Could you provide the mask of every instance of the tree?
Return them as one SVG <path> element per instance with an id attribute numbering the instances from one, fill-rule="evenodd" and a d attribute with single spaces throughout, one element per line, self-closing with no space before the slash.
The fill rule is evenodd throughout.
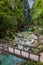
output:
<path id="1" fill-rule="evenodd" d="M 9 31 L 13 32 L 11 31 L 16 31 L 18 28 L 18 26 L 20 28 L 25 21 L 24 20 L 23 5 L 23 3 L 19 0 L 7 0 L 9 1 L 5 0 L 0 0 L 0 38 L 5 37 L 7 31 L 11 32 Z M 18 25 L 19 21 L 20 22 L 19 26 Z M 19 20 L 18 21 L 18 19 L 19 19 Z"/>
<path id="2" fill-rule="evenodd" d="M 43 26 L 43 0 L 35 0 L 33 7 L 31 11 L 32 18 L 34 23 L 38 23 L 36 24 L 39 25 Z"/>

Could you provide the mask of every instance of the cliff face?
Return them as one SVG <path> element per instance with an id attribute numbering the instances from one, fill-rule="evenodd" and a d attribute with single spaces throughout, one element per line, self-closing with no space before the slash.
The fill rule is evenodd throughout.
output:
<path id="1" fill-rule="evenodd" d="M 31 9 L 32 18 L 35 24 L 36 22 L 37 24 L 43 26 L 43 0 L 35 0 L 34 3 L 32 10 Z"/>

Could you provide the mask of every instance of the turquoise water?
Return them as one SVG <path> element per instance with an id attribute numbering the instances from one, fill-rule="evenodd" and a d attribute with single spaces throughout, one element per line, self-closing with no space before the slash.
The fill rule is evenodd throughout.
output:
<path id="1" fill-rule="evenodd" d="M 0 65 L 17 65 L 17 63 L 20 63 L 26 60 L 22 59 L 21 59 L 17 57 L 10 55 L 7 56 L 6 54 L 3 58 L 3 59 Z"/>

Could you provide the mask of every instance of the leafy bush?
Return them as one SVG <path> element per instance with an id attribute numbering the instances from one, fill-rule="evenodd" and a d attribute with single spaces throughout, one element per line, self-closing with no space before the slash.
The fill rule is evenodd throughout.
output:
<path id="1" fill-rule="evenodd" d="M 33 23 L 31 25 L 33 24 L 33 26 L 37 26 L 43 28 L 43 0 L 35 0 L 32 8 L 30 13 L 32 18 Z"/>
<path id="2" fill-rule="evenodd" d="M 43 63 L 38 63 L 31 61 L 27 61 L 29 62 L 24 62 L 20 65 L 43 65 Z"/>
<path id="3" fill-rule="evenodd" d="M 14 9 L 12 9 L 10 3 L 11 3 L 10 0 L 6 1 L 8 0 L 0 0 L 0 38 L 4 37 L 5 36 L 7 31 L 11 32 L 9 31 L 13 32 L 12 31 L 14 32 L 24 24 L 24 19 L 23 8 L 23 4 L 20 0 L 18 1 L 19 0 L 14 0 L 14 4 L 13 2 L 14 6 Z"/>

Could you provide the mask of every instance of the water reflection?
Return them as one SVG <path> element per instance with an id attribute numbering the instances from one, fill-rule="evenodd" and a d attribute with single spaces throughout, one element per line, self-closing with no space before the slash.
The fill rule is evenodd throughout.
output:
<path id="1" fill-rule="evenodd" d="M 0 65 L 15 65 L 19 64 L 24 61 L 26 61 L 26 60 L 18 58 L 14 56 L 10 55 L 6 56 L 8 55 L 2 56 L 3 58 L 3 60 L 2 60 Z"/>

